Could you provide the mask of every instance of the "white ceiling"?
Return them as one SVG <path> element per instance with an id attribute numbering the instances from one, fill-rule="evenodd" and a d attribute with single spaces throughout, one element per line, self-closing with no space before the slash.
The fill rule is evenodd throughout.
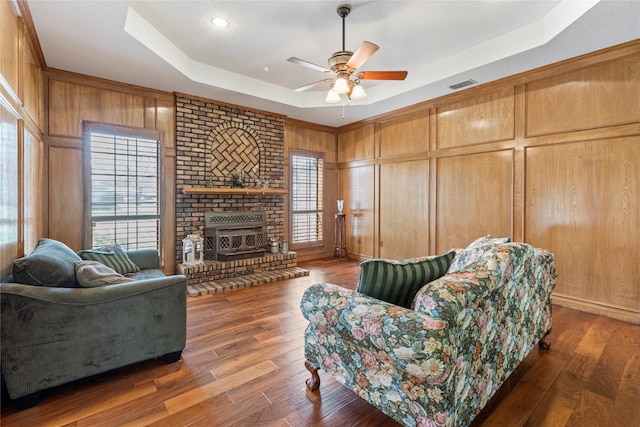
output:
<path id="1" fill-rule="evenodd" d="M 640 1 L 597 0 L 523 1 L 501 0 L 451 1 L 158 1 L 101 1 L 27 0 L 48 67 L 75 72 L 166 91 L 176 91 L 282 114 L 298 119 L 333 126 L 340 126 L 450 93 L 449 85 L 468 79 L 483 83 L 620 43 L 640 38 Z M 292 89 L 326 78 L 326 74 L 285 61 L 292 56 L 323 66 L 331 54 L 342 49 L 342 21 L 335 9 L 342 4 L 351 4 L 351 13 L 346 19 L 346 50 L 355 51 L 364 39 L 379 45 L 380 49 L 361 67 L 360 71 L 408 70 L 406 81 L 366 81 L 362 84 L 370 95 L 364 100 L 350 101 L 348 106 L 324 103 L 327 85 L 300 94 Z M 226 29 L 215 29 L 210 21 L 213 16 L 225 16 L 231 23 Z"/>

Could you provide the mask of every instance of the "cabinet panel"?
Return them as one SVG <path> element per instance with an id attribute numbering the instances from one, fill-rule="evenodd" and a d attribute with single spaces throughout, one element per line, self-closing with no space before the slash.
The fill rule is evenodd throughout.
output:
<path id="1" fill-rule="evenodd" d="M 429 173 L 427 160 L 421 160 L 391 164 L 384 164 L 380 166 L 380 241 L 384 242 L 380 249 L 380 256 L 385 258 L 400 259 L 429 255 L 429 232 L 428 181 Z"/>
<path id="2" fill-rule="evenodd" d="M 472 241 L 478 237 L 489 234 L 495 237 L 512 236 L 513 175 L 514 153 L 511 149 L 491 152 L 438 158 L 436 164 L 436 245 L 437 253 L 442 253 L 454 247 L 465 247 Z"/>
<path id="3" fill-rule="evenodd" d="M 640 137 L 583 142 L 530 148 L 526 150 L 526 189 L 525 238 L 533 244 L 550 249 L 555 254 L 558 273 L 557 293 L 582 299 L 638 311 L 640 304 L 640 221 L 638 213 L 640 185 Z"/>

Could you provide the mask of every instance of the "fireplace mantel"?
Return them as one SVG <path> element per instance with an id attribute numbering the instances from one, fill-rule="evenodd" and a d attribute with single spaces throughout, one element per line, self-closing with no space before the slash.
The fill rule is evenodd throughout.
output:
<path id="1" fill-rule="evenodd" d="M 233 194 L 246 195 L 286 195 L 288 191 L 279 189 L 270 189 L 248 188 L 224 188 L 216 187 L 218 188 L 195 187 L 185 187 L 181 190 L 183 194 L 205 195 L 226 194 L 235 195 Z"/>

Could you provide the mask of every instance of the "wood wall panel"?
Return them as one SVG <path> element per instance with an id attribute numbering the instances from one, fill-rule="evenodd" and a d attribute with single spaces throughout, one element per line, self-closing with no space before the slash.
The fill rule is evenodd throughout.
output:
<path id="1" fill-rule="evenodd" d="M 324 161 L 328 163 L 337 163 L 337 139 L 335 131 L 330 128 L 322 129 L 318 129 L 317 125 L 307 124 L 300 122 L 292 121 L 288 120 L 285 129 L 285 150 L 293 148 L 310 151 L 320 152 L 324 153 Z"/>
<path id="2" fill-rule="evenodd" d="M 155 115 L 156 119 L 154 124 L 156 129 L 163 131 L 163 141 L 166 155 L 175 158 L 176 152 L 176 140 L 174 120 L 175 113 L 173 100 L 155 99 Z M 147 123 L 145 127 L 150 128 L 154 128 L 151 124 Z"/>
<path id="3" fill-rule="evenodd" d="M 436 109 L 436 121 L 437 125 L 436 148 L 440 149 L 465 146 L 513 139 L 515 134 L 514 121 L 514 87 L 507 87 L 487 94 L 446 105 L 440 106 Z"/>
<path id="4" fill-rule="evenodd" d="M 99 122 L 128 127 L 152 129 L 162 131 L 162 151 L 163 193 L 161 211 L 163 216 L 162 245 L 163 270 L 169 274 L 175 271 L 175 250 L 174 246 L 176 230 L 175 219 L 175 127 L 173 95 L 129 86 L 115 82 L 111 85 L 103 80 L 54 70 L 43 73 L 47 79 L 48 99 L 49 103 L 46 107 L 49 124 L 48 132 L 44 137 L 45 143 L 49 144 L 49 214 L 48 231 L 51 238 L 60 239 L 76 250 L 83 248 L 89 244 L 84 242 L 86 225 L 84 209 L 84 194 L 82 121 Z M 69 138 L 73 143 L 59 143 Z"/>
<path id="5" fill-rule="evenodd" d="M 380 157 L 422 153 L 427 152 L 429 147 L 429 117 L 428 110 L 425 110 L 384 121 L 380 125 Z"/>
<path id="6" fill-rule="evenodd" d="M 145 101 L 144 97 L 120 92 L 105 90 L 59 80 L 50 79 L 49 106 L 49 136 L 56 136 L 82 138 L 82 121 L 84 120 L 142 128 L 145 128 Z"/>
<path id="7" fill-rule="evenodd" d="M 7 109 L 0 102 L 0 223 L 0 281 L 10 274 L 12 261 L 19 256 L 19 238 L 18 234 L 19 226 L 19 204 L 18 137 L 18 118 Z"/>
<path id="8" fill-rule="evenodd" d="M 101 98 L 98 90 L 87 86 L 65 82 L 53 79 L 49 79 L 49 85 L 48 92 L 49 96 L 48 115 L 49 136 L 56 136 L 82 138 L 82 120 L 94 121 L 99 122 L 101 115 L 100 111 L 101 103 Z"/>
<path id="9" fill-rule="evenodd" d="M 285 124 L 285 181 L 287 188 L 290 188 L 290 153 L 292 149 L 323 153 L 325 167 L 323 193 L 324 214 L 323 233 L 323 242 L 322 246 L 294 248 L 297 252 L 299 261 L 322 257 L 333 256 L 335 244 L 334 237 L 334 217 L 337 210 L 336 201 L 339 197 L 339 182 L 337 166 L 337 139 L 335 131 L 331 128 L 293 120 L 287 120 Z M 290 195 L 285 198 L 285 225 L 284 238 L 291 242 L 291 217 L 289 211 L 290 201 Z"/>
<path id="10" fill-rule="evenodd" d="M 438 158 L 436 162 L 436 253 L 442 253 L 452 248 L 465 247 L 476 238 L 489 234 L 495 237 L 512 237 L 513 185 L 513 172 L 514 158 L 513 149 L 498 151 Z"/>
<path id="11" fill-rule="evenodd" d="M 47 186 L 47 182 L 44 169 L 45 161 L 44 155 L 45 151 L 44 145 L 38 136 L 26 129 L 24 133 L 23 167 L 23 184 L 24 190 L 23 213 L 24 253 L 31 253 L 35 248 L 40 238 L 46 236 L 46 224 L 47 212 L 45 200 L 42 194 L 46 194 L 44 190 Z"/>
<path id="12" fill-rule="evenodd" d="M 600 127 L 633 122 L 640 122 L 640 57 L 637 55 L 595 65 L 526 84 L 526 134 L 530 136 Z"/>
<path id="13" fill-rule="evenodd" d="M 49 208 L 49 237 L 63 242 L 76 251 L 84 249 L 83 238 L 83 209 L 84 205 L 83 201 L 84 181 L 82 165 L 83 157 L 83 152 L 79 150 L 55 147 L 49 147 L 49 198 L 48 202 Z"/>
<path id="14" fill-rule="evenodd" d="M 431 254 L 442 253 L 453 247 L 463 247 L 480 235 L 508 236 L 554 251 L 559 274 L 555 303 L 640 324 L 640 202 L 638 198 L 640 183 L 640 39 L 625 44 L 466 90 L 363 122 L 362 136 L 373 126 L 373 133 L 360 140 L 374 141 L 373 156 L 347 144 L 339 146 L 341 183 L 347 201 L 355 184 L 363 188 L 358 200 L 374 205 L 373 236 L 385 242 L 383 247 L 363 246 L 349 255 L 399 257 L 403 254 L 394 243 L 386 249 L 389 237 L 398 233 L 398 223 L 404 222 L 417 234 L 422 234 L 428 222 L 427 240 Z M 428 182 L 421 201 L 429 210 L 430 217 L 406 219 L 406 215 L 397 205 L 414 197 L 414 187 L 407 183 L 402 163 L 425 160 L 429 160 Z M 425 153 L 403 146 L 406 140 L 418 141 L 422 133 L 408 117 L 417 113 L 417 109 L 433 112 L 429 122 L 429 146 Z M 351 125 L 339 137 L 341 141 L 356 141 L 357 127 Z M 356 167 L 372 166 L 377 173 L 367 175 L 372 181 L 363 185 L 364 174 L 356 174 Z M 354 229 L 348 238 L 358 242 L 358 230 Z M 361 236 L 368 242 L 369 228 Z"/>
<path id="15" fill-rule="evenodd" d="M 403 259 L 429 255 L 429 199 L 425 195 L 429 193 L 429 164 L 427 159 L 380 165 L 380 240 L 383 244 L 380 248 L 380 257 L 395 259 Z"/>
<path id="16" fill-rule="evenodd" d="M 347 162 L 357 160 L 365 160 L 374 158 L 374 125 L 371 124 L 341 133 L 338 136 L 338 162 Z"/>
<path id="17" fill-rule="evenodd" d="M 127 93 L 104 90 L 100 90 L 100 116 L 99 121 L 105 123 L 112 123 L 127 126 L 141 128 L 145 128 L 145 99 L 141 96 L 132 95 Z M 153 123 L 151 128 L 155 128 L 155 123 Z"/>
<path id="18" fill-rule="evenodd" d="M 12 91 L 14 96 L 18 94 L 19 64 L 19 47 L 21 38 L 19 20 L 13 2 L 9 1 L 2 1 L 0 4 L 0 35 L 0 72 L 5 82 L 9 85 L 8 89 Z"/>
<path id="19" fill-rule="evenodd" d="M 640 136 L 624 138 L 581 142 L 529 148 L 526 152 L 526 209 L 525 224 L 526 240 L 554 252 L 559 275 L 556 293 L 570 296 L 583 295 L 588 301 L 633 310 L 640 309 L 640 217 L 638 210 L 640 203 Z"/>
<path id="20" fill-rule="evenodd" d="M 348 168 L 340 170 L 340 178 L 341 198 L 345 200 L 344 205 L 344 211 L 346 215 L 347 229 L 347 252 L 351 255 L 358 257 L 372 257 L 375 253 L 375 241 L 376 235 L 374 226 L 375 216 L 375 201 L 374 184 L 375 166 L 368 165 Z"/>
<path id="21" fill-rule="evenodd" d="M 22 85 L 23 89 L 23 99 L 25 111 L 28 113 L 33 122 L 40 124 L 42 120 L 43 99 L 42 101 L 42 77 L 40 68 L 33 54 L 27 49 L 24 54 L 23 63 L 23 74 L 24 84 Z"/>

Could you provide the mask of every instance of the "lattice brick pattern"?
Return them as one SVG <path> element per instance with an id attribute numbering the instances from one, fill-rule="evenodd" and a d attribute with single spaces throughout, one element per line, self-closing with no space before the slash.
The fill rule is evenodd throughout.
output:
<path id="1" fill-rule="evenodd" d="M 260 152 L 258 144 L 252 135 L 243 129 L 235 128 L 230 128 L 223 130 L 214 137 L 212 146 L 211 157 L 209 168 L 212 174 L 217 177 L 223 178 L 227 177 L 236 172 L 239 167 L 246 171 L 250 170 L 260 162 Z"/>

